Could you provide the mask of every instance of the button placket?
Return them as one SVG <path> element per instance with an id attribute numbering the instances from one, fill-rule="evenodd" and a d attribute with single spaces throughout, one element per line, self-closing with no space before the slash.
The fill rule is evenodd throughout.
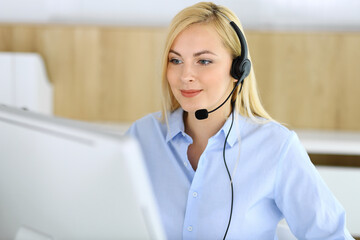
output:
<path id="1" fill-rule="evenodd" d="M 206 174 L 207 164 L 210 164 L 206 161 L 207 159 L 207 153 L 208 149 L 205 149 L 203 153 L 200 157 L 197 169 L 194 173 L 194 177 L 192 180 L 190 188 L 188 193 L 188 197 L 185 217 L 184 222 L 184 230 L 183 228 L 184 238 L 194 239 L 197 234 L 198 228 L 197 230 L 197 225 L 199 222 L 199 212 L 201 207 L 200 203 L 201 195 L 201 191 L 204 179 L 204 174 Z M 193 169 L 189 163 L 188 163 L 189 168 Z"/>

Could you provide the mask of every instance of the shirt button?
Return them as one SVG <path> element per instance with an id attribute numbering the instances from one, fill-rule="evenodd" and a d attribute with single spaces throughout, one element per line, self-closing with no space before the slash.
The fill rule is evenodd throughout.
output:
<path id="1" fill-rule="evenodd" d="M 193 196 L 195 199 L 198 195 L 198 193 L 197 192 L 193 192 Z"/>
<path id="2" fill-rule="evenodd" d="M 184 166 L 187 167 L 188 165 L 188 163 L 186 162 L 184 162 Z"/>
<path id="3" fill-rule="evenodd" d="M 192 226 L 188 226 L 187 230 L 190 232 L 194 229 L 193 228 Z"/>

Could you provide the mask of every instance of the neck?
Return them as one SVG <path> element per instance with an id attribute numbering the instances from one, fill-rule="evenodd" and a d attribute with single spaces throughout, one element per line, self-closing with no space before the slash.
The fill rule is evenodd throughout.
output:
<path id="1" fill-rule="evenodd" d="M 195 118 L 195 113 L 191 112 L 191 113 L 184 112 L 184 117 L 185 131 L 188 135 L 192 137 L 193 141 L 207 143 L 208 139 L 212 136 L 216 134 L 222 127 L 226 121 L 231 112 L 231 105 L 229 101 L 216 111 L 209 114 L 208 118 L 203 120 L 199 120 Z"/>
<path id="2" fill-rule="evenodd" d="M 224 124 L 231 111 L 231 104 L 225 104 L 216 111 L 210 114 L 207 119 L 202 120 L 198 120 L 195 116 L 195 112 L 189 113 L 184 111 L 184 119 L 185 131 L 188 135 L 192 137 L 193 143 L 189 146 L 187 154 L 190 162 L 194 170 L 198 169 L 197 168 L 198 162 L 201 155 L 205 149 L 208 143 L 209 138 L 216 134 L 221 128 Z"/>

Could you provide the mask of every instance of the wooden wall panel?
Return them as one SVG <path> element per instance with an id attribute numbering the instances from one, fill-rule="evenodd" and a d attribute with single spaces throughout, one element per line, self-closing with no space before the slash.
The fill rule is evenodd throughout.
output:
<path id="1" fill-rule="evenodd" d="M 74 77 L 75 75 L 74 37 L 73 32 L 71 29 L 65 27 L 51 28 L 44 27 L 38 30 L 40 42 L 39 45 L 39 51 L 44 58 L 47 65 L 48 75 L 54 86 L 54 110 L 56 115 L 72 118 L 82 119 L 73 110 L 79 108 L 78 103 L 78 91 L 82 91 L 82 89 L 76 89 L 77 81 Z M 84 85 L 80 88 L 86 87 Z"/>
<path id="2" fill-rule="evenodd" d="M 94 27 L 90 26 L 59 26 L 37 25 L 0 25 L 0 51 L 27 52 L 37 52 L 42 55 L 46 63 L 49 77 L 54 85 L 54 109 L 56 115 L 75 119 L 93 121 L 132 121 L 139 118 L 148 113 L 160 110 L 160 61 L 165 34 L 164 29 Z"/>
<path id="3" fill-rule="evenodd" d="M 54 106 L 56 115 L 82 120 L 115 122 L 120 121 L 132 121 L 148 113 L 160 110 L 160 77 L 161 73 L 160 64 L 165 35 L 165 28 L 134 28 L 114 27 L 3 24 L 0 27 L 0 51 L 38 52 L 45 58 L 49 76 L 55 87 Z M 350 130 L 360 130 L 360 70 L 358 62 L 360 58 L 360 33 L 303 33 L 259 32 L 247 31 L 247 36 L 253 63 L 264 105 L 275 119 L 291 127 Z"/>
<path id="4" fill-rule="evenodd" d="M 0 25 L 0 51 L 10 51 L 12 48 L 13 50 L 12 43 L 12 26 L 4 25 Z"/>
<path id="5" fill-rule="evenodd" d="M 351 35 L 344 38 L 342 47 L 343 55 L 343 65 L 342 74 L 338 80 L 342 86 L 341 93 L 339 97 L 339 110 L 340 108 L 339 120 L 341 123 L 341 128 L 345 128 L 350 130 L 355 129 L 360 130 L 360 39 L 359 35 Z"/>
<path id="6" fill-rule="evenodd" d="M 360 98 L 358 92 L 360 88 L 359 82 L 360 78 L 360 71 L 356 62 L 360 55 L 360 34 L 356 33 L 253 33 L 248 33 L 248 38 L 258 82 L 265 106 L 275 119 L 287 123 L 293 127 L 304 128 L 360 130 Z"/>

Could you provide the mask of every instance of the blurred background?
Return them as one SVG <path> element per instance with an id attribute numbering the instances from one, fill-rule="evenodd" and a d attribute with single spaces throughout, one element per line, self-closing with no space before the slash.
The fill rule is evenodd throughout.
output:
<path id="1" fill-rule="evenodd" d="M 147 0 L 124 1 L 120 0 L 0 0 L 0 103 L 14 105 L 62 117 L 98 123 L 126 125 L 147 114 L 161 109 L 160 64 L 166 29 L 172 18 L 178 11 L 199 1 Z M 313 161 L 320 168 L 324 165 L 338 167 L 335 175 L 344 170 L 342 174 L 329 177 L 329 183 L 351 176 L 346 185 L 337 186 L 340 190 L 338 198 L 345 194 L 350 195 L 340 201 L 349 208 L 352 235 L 360 236 L 360 209 L 354 201 L 350 203 L 349 197 L 360 203 L 359 183 L 360 145 L 360 0 L 218 0 L 214 3 L 229 7 L 237 14 L 244 27 L 262 100 L 267 110 L 276 120 L 297 131 Z"/>
<path id="2" fill-rule="evenodd" d="M 0 0 L 0 52 L 35 52 L 40 54 L 44 61 L 49 79 L 53 86 L 53 110 L 56 115 L 83 120 L 116 122 L 121 121 L 132 121 L 161 108 L 160 97 L 160 81 L 159 66 L 166 29 L 171 19 L 178 11 L 199 1 L 134 0 L 130 1 L 108 0 L 99 1 L 71 0 Z M 239 16 L 245 30 L 262 98 L 265 106 L 274 118 L 293 128 L 307 128 L 360 131 L 360 110 L 359 106 L 360 72 L 358 61 L 360 54 L 360 2 L 356 0 L 312 0 L 298 1 L 272 0 L 236 1 L 224 0 L 214 2 L 227 6 Z"/>

